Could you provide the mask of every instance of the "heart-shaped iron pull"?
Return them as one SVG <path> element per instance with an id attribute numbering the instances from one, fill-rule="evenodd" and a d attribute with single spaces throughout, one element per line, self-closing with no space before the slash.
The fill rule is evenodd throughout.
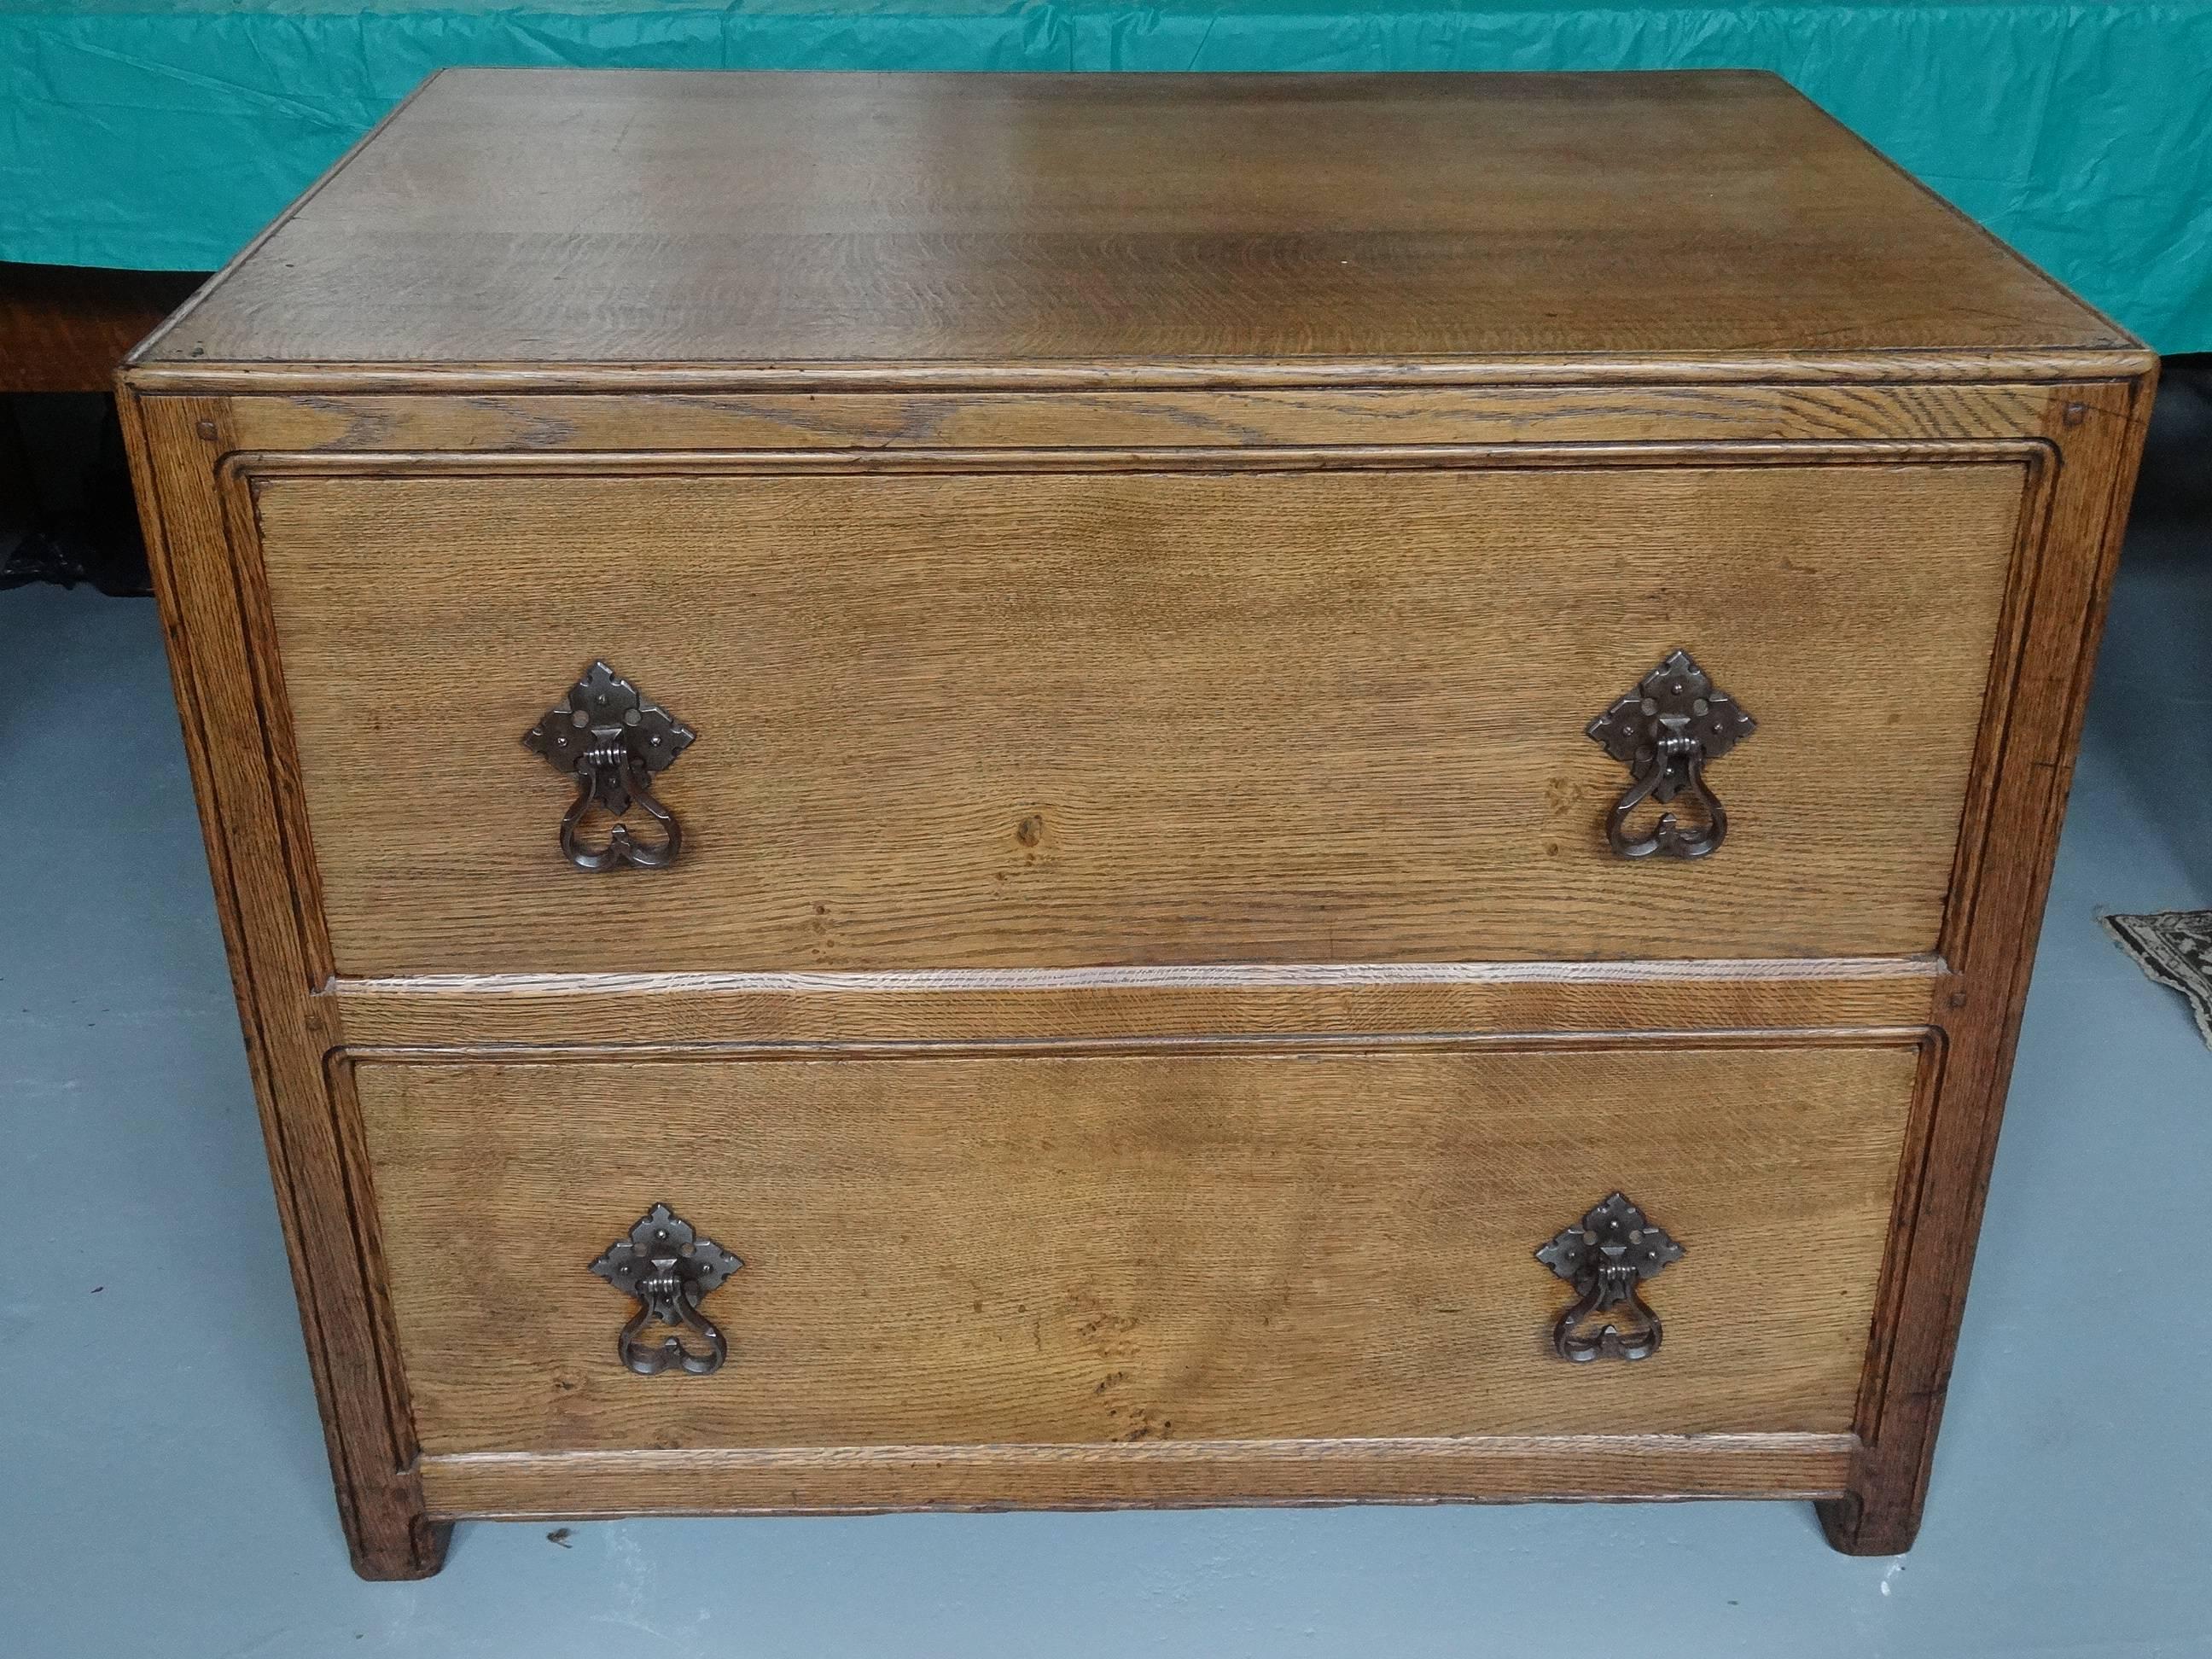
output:
<path id="1" fill-rule="evenodd" d="M 1756 721 L 1725 693 L 1718 690 L 1687 653 L 1676 650 L 1586 728 L 1587 734 L 1631 769 L 1633 780 L 1607 817 L 1607 839 L 1618 856 L 1633 860 L 1656 855 L 1687 860 L 1705 857 L 1720 848 L 1728 832 L 1728 814 L 1705 780 L 1703 769 L 1756 730 Z M 1667 806 L 1680 794 L 1695 803 L 1704 823 L 1686 829 L 1672 811 L 1662 811 L 1650 831 L 1639 836 L 1629 831 L 1629 819 L 1649 799 Z"/>
<path id="2" fill-rule="evenodd" d="M 1535 1252 L 1537 1259 L 1579 1291 L 1579 1298 L 1559 1316 L 1551 1334 L 1554 1350 L 1562 1358 L 1583 1364 L 1605 1355 L 1638 1361 L 1656 1352 L 1664 1335 L 1662 1322 L 1638 1294 L 1638 1284 L 1686 1255 L 1685 1248 L 1645 1217 L 1638 1206 L 1617 1190 Z M 1600 1316 L 1613 1314 L 1594 1331 L 1584 1328 Z"/>
<path id="3" fill-rule="evenodd" d="M 627 865 L 650 869 L 671 865 L 683 848 L 682 829 L 675 816 L 652 793 L 651 779 L 674 763 L 697 735 L 665 708 L 651 702 L 603 660 L 594 660 L 565 697 L 523 736 L 524 744 L 576 782 L 578 793 L 559 825 L 559 846 L 571 863 L 586 871 L 604 871 Z M 580 833 L 583 818 L 596 805 L 615 819 L 604 847 L 586 846 Z M 658 844 L 640 842 L 620 819 L 634 805 L 660 826 Z"/>
<path id="4" fill-rule="evenodd" d="M 691 1375 L 707 1375 L 719 1369 L 727 1357 L 727 1344 L 720 1330 L 699 1310 L 699 1301 L 744 1265 L 739 1258 L 704 1237 L 665 1204 L 656 1204 L 619 1240 L 590 1265 L 590 1270 L 639 1300 L 640 1307 L 620 1331 L 617 1349 L 623 1364 L 638 1375 L 653 1376 L 675 1366 Z M 690 1333 L 702 1346 L 687 1346 L 680 1333 L 655 1342 L 640 1340 L 646 1325 L 655 1321 Z"/>

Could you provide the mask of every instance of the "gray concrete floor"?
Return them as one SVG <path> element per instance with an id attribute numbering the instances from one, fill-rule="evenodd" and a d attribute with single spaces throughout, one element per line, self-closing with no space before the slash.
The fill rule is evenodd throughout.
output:
<path id="1" fill-rule="evenodd" d="M 418 1584 L 366 1585 L 345 1564 L 151 604 L 45 588 L 0 592 L 0 640 L 15 684 L 0 733 L 0 785 L 15 824 L 0 906 L 0 1647 L 5 1656 L 561 1656 L 678 1651 L 775 1655 L 2212 1655 L 2212 1347 L 2203 1218 L 2212 1155 L 2212 1063 L 2178 997 L 2149 983 L 2096 927 L 2097 912 L 2212 906 L 2212 535 L 2138 528 L 2123 574 L 2042 946 L 1924 1532 L 1909 1558 L 1857 1560 L 1831 1553 L 1803 1504 L 1407 1509 L 660 1522 L 461 1527 L 443 1576 Z"/>

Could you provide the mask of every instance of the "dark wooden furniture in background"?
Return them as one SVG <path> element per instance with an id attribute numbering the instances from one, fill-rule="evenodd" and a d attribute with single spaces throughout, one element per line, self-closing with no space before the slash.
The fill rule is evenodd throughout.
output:
<path id="1" fill-rule="evenodd" d="M 125 270 L 0 262 L 0 392 L 107 392 L 125 354 L 206 280 L 205 273 Z"/>
<path id="2" fill-rule="evenodd" d="M 453 1517 L 921 1507 L 1758 1495 L 1815 1498 L 1839 1548 L 1901 1551 L 1916 1529 L 2100 612 L 2150 392 L 2153 358 L 1766 76 L 890 77 L 464 72 L 436 78 L 130 363 L 123 402 L 344 1522 L 366 1575 L 434 1571 Z M 1612 818 L 1640 778 L 1683 822 Z"/>
<path id="3" fill-rule="evenodd" d="M 53 409 L 64 398 L 40 398 L 48 424 L 73 432 L 76 464 L 52 466 L 44 479 L 25 430 L 29 411 L 24 394 L 98 394 L 105 403 L 124 356 L 206 278 L 203 273 L 149 272 L 0 263 L 0 586 L 27 580 L 91 580 L 108 592 L 146 592 L 147 571 L 112 408 L 82 412 Z"/>

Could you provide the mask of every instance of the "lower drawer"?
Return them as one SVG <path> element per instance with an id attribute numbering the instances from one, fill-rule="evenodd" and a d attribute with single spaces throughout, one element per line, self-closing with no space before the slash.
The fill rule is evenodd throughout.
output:
<path id="1" fill-rule="evenodd" d="M 426 1467 L 463 1454 L 703 1453 L 720 1449 L 1090 1448 L 1114 1455 L 1257 1443 L 1420 1442 L 1486 1436 L 1847 1435 L 1875 1311 L 1917 1070 L 1911 1046 L 1431 1046 L 852 1058 L 362 1057 L 351 1066 L 396 1333 Z M 1686 1249 L 1639 1286 L 1665 1330 L 1650 1358 L 1570 1364 L 1553 1350 L 1553 1322 L 1577 1295 L 1533 1253 L 1619 1189 Z M 657 1202 L 744 1260 L 697 1307 L 726 1338 L 728 1359 L 710 1374 L 636 1374 L 618 1357 L 618 1333 L 641 1303 L 590 1269 Z M 851 1502 L 932 1501 L 927 1480 L 869 1500 L 865 1476 Z M 582 1513 L 599 1507 L 586 1491 L 518 1507 Z M 803 1473 L 760 1502 L 806 1507 Z M 634 1506 L 717 1507 L 643 1493 Z M 1052 1501 L 1032 1480 L 1007 1496 Z"/>

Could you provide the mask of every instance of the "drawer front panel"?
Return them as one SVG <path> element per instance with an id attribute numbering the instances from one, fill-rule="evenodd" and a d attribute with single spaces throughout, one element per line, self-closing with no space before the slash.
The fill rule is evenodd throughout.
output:
<path id="1" fill-rule="evenodd" d="M 265 470 L 252 480 L 299 773 L 336 970 L 349 975 L 1058 967 L 1122 963 L 1871 956 L 1936 946 L 2028 467 L 1987 456 L 1957 462 L 1352 465 L 1133 460 L 1122 470 L 841 470 L 790 476 L 793 461 L 528 474 L 392 460 L 377 477 Z M 655 786 L 685 830 L 683 855 L 666 870 L 591 874 L 568 866 L 556 843 L 572 788 L 520 739 L 597 657 L 699 733 Z M 1676 647 L 1687 650 L 1759 726 L 1706 773 L 1731 817 L 1728 842 L 1711 859 L 1623 860 L 1607 844 L 1606 815 L 1632 777 L 1583 728 Z"/>
<path id="2" fill-rule="evenodd" d="M 352 1067 L 394 1322 L 426 1453 L 864 1445 L 1040 1444 L 1532 1434 L 1846 1433 L 1851 1426 L 1891 1216 L 1918 1052 L 1910 1048 L 1430 1048 L 845 1059 L 364 1060 Z M 1552 1323 L 1576 1297 L 1532 1252 L 1619 1188 L 1686 1250 L 1643 1285 L 1666 1331 L 1649 1358 L 1569 1364 L 1552 1349 Z M 659 1202 L 744 1262 L 697 1305 L 726 1337 L 728 1361 L 709 1375 L 634 1375 L 617 1358 L 617 1334 L 637 1304 L 589 1267 Z"/>

